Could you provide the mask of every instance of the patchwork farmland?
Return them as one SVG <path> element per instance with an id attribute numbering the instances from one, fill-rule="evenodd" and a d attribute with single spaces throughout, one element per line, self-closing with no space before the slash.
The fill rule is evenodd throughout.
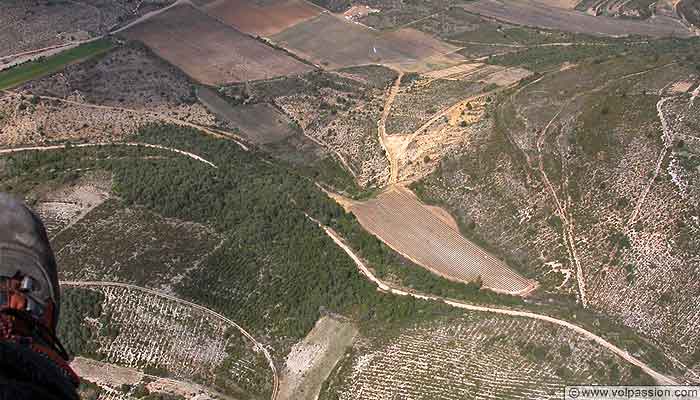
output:
<path id="1" fill-rule="evenodd" d="M 237 30 L 224 24 L 188 5 L 179 5 L 140 24 L 135 25 L 121 34 L 128 38 L 143 42 L 160 56 L 180 68 L 194 79 L 205 84 L 216 85 L 244 81 L 264 79 L 310 71 L 312 67 Z"/>
<path id="2" fill-rule="evenodd" d="M 199 5 L 206 13 L 243 32 L 258 36 L 268 36 L 276 34 L 294 25 L 319 15 L 324 10 L 304 0 L 278 0 L 259 2 L 248 0 L 195 0 L 195 4 Z"/>
<path id="3" fill-rule="evenodd" d="M 354 202 L 350 208 L 364 228 L 378 237 L 392 248 L 418 264 L 441 276 L 455 281 L 470 282 L 481 278 L 484 286 L 495 291 L 519 295 L 524 295 L 533 290 L 536 284 L 522 277 L 498 259 L 466 239 L 452 226 L 425 206 L 408 190 L 397 186 L 390 189 L 376 198 L 365 202 Z"/>
<path id="4" fill-rule="evenodd" d="M 356 65 L 381 63 L 386 64 L 395 64 L 412 63 L 430 57 L 437 57 L 444 63 L 457 62 L 461 57 L 449 57 L 457 48 L 416 30 L 404 29 L 384 34 L 379 33 L 361 25 L 349 22 L 339 17 L 326 13 L 296 25 L 271 37 L 274 42 L 300 56 L 324 67 L 335 68 Z"/>

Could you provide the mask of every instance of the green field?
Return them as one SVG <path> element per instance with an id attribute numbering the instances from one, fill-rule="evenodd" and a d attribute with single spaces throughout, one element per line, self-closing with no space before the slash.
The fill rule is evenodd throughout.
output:
<path id="1" fill-rule="evenodd" d="M 101 39 L 93 42 L 87 43 L 52 56 L 25 63 L 0 72 L 0 90 L 11 88 L 33 79 L 54 73 L 63 69 L 66 65 L 93 57 L 97 55 L 105 53 L 113 48 L 114 44 L 109 39 Z"/>

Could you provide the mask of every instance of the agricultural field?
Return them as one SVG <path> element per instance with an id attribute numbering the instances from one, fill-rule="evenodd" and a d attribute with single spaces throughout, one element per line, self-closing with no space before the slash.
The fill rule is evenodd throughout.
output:
<path id="1" fill-rule="evenodd" d="M 88 380 L 112 390 L 139 397 L 136 393 L 145 387 L 148 391 L 163 392 L 165 384 L 179 390 L 205 385 L 199 390 L 210 391 L 206 387 L 235 396 L 246 395 L 256 398 L 266 398 L 272 380 L 266 360 L 241 333 L 220 318 L 187 304 L 134 288 L 115 286 L 66 286 L 62 320 L 71 322 L 59 328 L 70 351 L 89 358 L 78 359 L 78 366 L 92 365 Z M 136 375 L 128 382 L 120 382 L 118 377 L 125 372 Z M 90 311 L 86 313 L 85 308 L 89 303 Z"/>
<path id="2" fill-rule="evenodd" d="M 349 208 L 364 228 L 378 237 L 397 252 L 435 273 L 450 280 L 466 282 L 482 281 L 484 287 L 499 292 L 520 295 L 525 294 L 533 290 L 536 284 L 524 278 L 512 270 L 503 262 L 460 235 L 455 222 L 450 220 L 449 214 L 439 213 L 422 205 L 412 193 L 405 189 L 395 187 L 369 201 L 353 203 Z"/>
<path id="3" fill-rule="evenodd" d="M 35 79 L 62 70 L 66 65 L 93 57 L 110 50 L 114 45 L 108 40 L 98 40 L 65 51 L 57 55 L 52 56 L 45 59 L 34 61 L 11 68 L 0 72 L 0 90 L 4 90 L 21 84 L 32 79 Z"/>
<path id="4" fill-rule="evenodd" d="M 278 33 L 292 26 L 314 17 L 324 10 L 312 4 L 301 0 L 270 0 L 255 1 L 237 0 L 231 1 L 209 0 L 195 0 L 195 4 L 202 8 L 205 12 L 242 32 L 257 36 L 270 36 Z"/>
<path id="5" fill-rule="evenodd" d="M 421 60 L 437 56 L 432 62 L 448 65 L 458 61 L 459 57 L 450 56 L 457 48 L 410 28 L 384 33 L 379 33 L 361 25 L 349 22 L 340 17 L 324 13 L 314 18 L 296 25 L 270 37 L 274 42 L 303 58 L 311 61 L 315 64 L 332 69 L 350 66 L 369 64 L 414 64 Z"/>
<path id="6" fill-rule="evenodd" d="M 566 383 L 587 384 L 618 384 L 645 381 L 639 370 L 632 369 L 606 354 L 593 344 L 571 333 L 545 323 L 505 317 L 494 317 L 468 313 L 461 317 L 450 319 L 439 319 L 398 330 L 367 330 L 357 339 L 357 343 L 327 381 L 319 398 L 323 400 L 338 399 L 424 399 L 428 398 L 455 399 L 556 399 L 563 397 L 563 388 Z"/>
<path id="7" fill-rule="evenodd" d="M 181 69 L 195 80 L 205 84 L 212 85 L 270 78 L 278 76 L 298 74 L 309 71 L 312 67 L 233 28 L 226 25 L 188 5 L 179 5 L 130 28 L 120 34 L 130 39 L 143 42 L 158 55 Z"/>
<path id="8" fill-rule="evenodd" d="M 211 112 L 226 122 L 229 127 L 239 133 L 252 142 L 258 144 L 268 144 L 282 141 L 296 133 L 289 118 L 268 103 L 245 104 L 233 106 L 214 91 L 205 87 L 199 87 L 197 91 L 197 97 Z"/>
<path id="9" fill-rule="evenodd" d="M 577 11 L 550 7 L 535 0 L 518 1 L 506 0 L 481 0 L 465 3 L 463 6 L 466 11 L 512 24 L 540 28 L 558 30 L 567 32 L 606 36 L 623 36 L 634 35 L 656 37 L 689 37 L 693 35 L 692 31 L 680 24 L 674 19 L 660 16 L 656 18 L 647 20 L 636 20 L 606 17 L 602 16 L 598 17 Z"/>
<path id="10" fill-rule="evenodd" d="M 0 62 L 6 62 L 18 54 L 50 47 L 80 42 L 106 33 L 121 23 L 134 19 L 155 7 L 167 6 L 173 0 L 148 0 L 137 4 L 130 0 L 88 0 L 81 2 L 61 2 L 60 5 L 51 0 L 29 2 L 21 0 L 8 0 L 3 2 L 3 12 L 0 16 L 0 26 L 4 27 L 0 34 Z"/>
<path id="11" fill-rule="evenodd" d="M 142 45 L 137 42 L 129 42 L 114 49 L 98 58 L 68 66 L 59 73 L 40 79 L 36 79 L 16 89 L 32 95 L 55 97 L 61 99 L 71 99 L 85 103 L 124 108 L 157 110 L 161 108 L 174 108 L 183 104 L 192 104 L 196 102 L 190 79 L 178 69 L 158 58 Z"/>
<path id="12" fill-rule="evenodd" d="M 697 70 L 693 62 L 676 62 L 696 50 L 697 42 L 676 42 L 630 50 L 627 56 L 582 63 L 575 68 L 554 72 L 520 89 L 504 93 L 488 109 L 493 118 L 494 130 L 475 130 L 469 146 L 457 156 L 447 157 L 433 175 L 413 186 L 422 198 L 445 207 L 455 215 L 464 234 L 524 270 L 536 271 L 537 280 L 546 290 L 584 297 L 590 307 L 612 315 L 626 325 L 638 331 L 685 364 L 697 367 L 696 323 L 695 268 L 683 268 L 684 261 L 697 258 L 697 243 L 690 237 L 698 230 L 693 186 L 696 178 L 694 140 L 697 125 L 692 91 L 697 81 Z"/>
<path id="13" fill-rule="evenodd" d="M 197 101 L 191 80 L 183 73 L 156 57 L 142 45 L 133 42 L 118 46 L 106 53 L 78 64 L 69 65 L 60 72 L 23 84 L 9 93 L 0 94 L 0 145 L 13 146 L 22 144 L 43 143 L 59 140 L 82 140 L 107 141 L 122 140 L 134 135 L 139 128 L 165 118 L 173 119 L 202 126 L 225 125 Z"/>
<path id="14" fill-rule="evenodd" d="M 184 274 L 196 270 L 210 252 L 219 246 L 222 238 L 208 227 L 183 221 L 165 218 L 137 207 L 125 207 L 116 200 L 108 200 L 69 228 L 64 230 L 53 239 L 53 246 L 58 262 L 62 265 L 61 279 L 83 281 L 115 281 L 168 290 L 170 286 L 179 282 Z"/>

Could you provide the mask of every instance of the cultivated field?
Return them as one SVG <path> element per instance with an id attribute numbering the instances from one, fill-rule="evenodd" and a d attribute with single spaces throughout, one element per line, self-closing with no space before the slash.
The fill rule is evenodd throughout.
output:
<path id="1" fill-rule="evenodd" d="M 29 2 L 22 0 L 8 0 L 3 2 L 0 17 L 0 64 L 11 59 L 13 55 L 49 47 L 79 42 L 107 32 L 118 23 L 135 18 L 147 11 L 152 6 L 165 6 L 173 0 L 148 0 L 137 4 L 130 0 L 87 0 L 79 2 L 63 2 L 41 1 Z"/>
<path id="2" fill-rule="evenodd" d="M 321 14 L 322 9 L 302 0 L 265 0 L 261 1 L 241 0 L 195 0 L 195 4 L 199 5 L 210 15 L 243 32 L 258 36 L 268 36 L 276 34 L 292 26 Z"/>
<path id="3" fill-rule="evenodd" d="M 295 130 L 291 126 L 291 120 L 268 103 L 261 103 L 233 106 L 212 90 L 201 86 L 197 91 L 197 97 L 210 111 L 228 123 L 228 127 L 236 131 L 252 142 L 258 144 L 267 144 L 281 141 L 295 134 Z"/>
<path id="4" fill-rule="evenodd" d="M 179 282 L 187 271 L 196 269 L 209 252 L 213 250 L 222 239 L 217 234 L 205 226 L 172 219 L 167 219 L 137 207 L 125 208 L 115 200 L 108 200 L 69 228 L 63 231 L 53 239 L 52 243 L 57 259 L 61 266 L 61 279 L 72 280 L 114 281 L 135 284 L 148 287 L 158 287 L 167 288 Z"/>
<path id="5" fill-rule="evenodd" d="M 196 382 L 221 389 L 234 395 L 251 390 L 264 392 L 272 381 L 269 369 L 263 355 L 254 349 L 254 344 L 222 320 L 190 305 L 128 287 L 95 286 L 88 289 L 98 294 L 102 301 L 96 305 L 102 312 L 92 321 L 87 318 L 77 320 L 90 331 L 89 345 L 103 362 L 134 369 L 152 375 L 157 375 L 185 381 Z M 65 286 L 69 296 L 71 291 L 82 290 Z M 66 308 L 65 313 L 70 314 L 78 311 Z"/>
<path id="6" fill-rule="evenodd" d="M 394 64 L 413 63 L 426 58 L 445 55 L 454 52 L 456 48 L 413 29 L 403 29 L 393 32 L 382 34 L 336 16 L 325 13 L 296 25 L 271 37 L 275 42 L 304 58 L 312 61 L 316 64 L 331 68 L 367 64 Z M 455 62 L 454 60 L 441 57 L 445 63 Z"/>
<path id="7" fill-rule="evenodd" d="M 624 382 L 639 381 L 640 371 L 633 371 L 596 345 L 563 329 L 542 322 L 506 317 L 484 316 L 470 313 L 453 320 L 439 320 L 394 332 L 370 331 L 369 335 L 360 337 L 352 351 L 331 377 L 319 399 L 363 400 L 406 399 L 484 400 L 488 399 L 529 400 L 562 398 L 565 383 L 588 384 L 618 384 Z"/>
<path id="8" fill-rule="evenodd" d="M 535 283 L 520 276 L 501 261 L 465 238 L 442 218 L 420 203 L 416 197 L 406 189 L 393 187 L 374 199 L 364 202 L 353 203 L 350 208 L 364 228 L 378 237 L 392 248 L 418 264 L 437 274 L 452 280 L 470 282 L 481 279 L 485 287 L 500 292 L 522 295 L 534 289 Z"/>
<path id="9" fill-rule="evenodd" d="M 207 84 L 216 85 L 227 83 L 270 78 L 276 76 L 297 74 L 308 71 L 311 67 L 265 44 L 242 33 L 187 5 L 179 5 L 142 23 L 136 25 L 121 33 L 128 38 L 141 41 L 148 46 L 157 54 L 180 68 L 197 81 Z"/>
<path id="10" fill-rule="evenodd" d="M 480 0 L 467 3 L 463 6 L 467 11 L 513 24 L 559 30 L 567 32 L 582 33 L 594 35 L 616 36 L 637 35 L 659 37 L 671 36 L 680 37 L 687 37 L 693 34 L 690 30 L 671 18 L 661 17 L 643 21 L 592 16 L 581 12 L 549 7 L 533 0 L 518 1 L 508 0 Z"/>
<path id="11" fill-rule="evenodd" d="M 78 100 L 85 103 L 136 109 L 170 110 L 184 104 L 191 104 L 196 102 L 190 79 L 178 69 L 156 57 L 142 45 L 135 41 L 126 45 L 117 47 L 111 52 L 96 59 L 68 66 L 58 74 L 35 80 L 22 86 L 18 90 L 36 95 Z"/>

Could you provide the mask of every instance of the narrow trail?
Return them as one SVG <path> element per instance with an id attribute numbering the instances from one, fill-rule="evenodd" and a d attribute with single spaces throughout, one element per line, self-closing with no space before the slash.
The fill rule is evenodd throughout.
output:
<path id="1" fill-rule="evenodd" d="M 153 290 L 134 285 L 114 282 L 90 281 L 61 281 L 60 286 L 85 287 L 118 287 L 136 290 L 153 295 L 188 306 L 208 314 L 236 329 L 244 336 L 254 344 L 256 350 L 262 352 L 267 361 L 273 376 L 273 387 L 271 400 L 276 400 L 279 389 L 279 382 L 278 373 L 272 357 L 267 349 L 242 327 L 232 320 L 214 311 L 207 308 L 183 299 Z"/>
<path id="2" fill-rule="evenodd" d="M 662 136 L 663 148 L 659 154 L 653 176 L 650 178 L 638 200 L 636 205 L 627 222 L 627 227 L 637 221 L 640 211 L 643 206 L 647 196 L 650 191 L 660 172 L 664 161 L 670 150 L 672 143 L 672 135 L 669 131 L 668 121 L 664 116 L 662 108 L 665 103 L 673 97 L 666 97 L 658 101 L 656 105 L 658 116 L 662 125 Z"/>
<path id="3" fill-rule="evenodd" d="M 193 153 L 165 146 L 139 142 L 116 142 L 112 143 L 106 142 L 100 143 L 89 143 L 43 146 L 25 147 L 5 149 L 0 149 L 0 155 L 14 154 L 15 153 L 30 151 L 45 151 L 74 148 L 97 147 L 119 146 L 138 147 L 143 147 L 159 149 L 168 151 L 183 155 L 208 165 L 214 168 L 218 168 L 215 164 Z"/>
<path id="4" fill-rule="evenodd" d="M 188 127 L 201 131 L 215 137 L 230 140 L 234 142 L 245 151 L 250 151 L 249 147 L 243 143 L 245 139 L 235 133 L 229 132 L 214 128 L 203 126 L 186 121 L 170 117 L 157 112 L 143 110 L 139 110 L 121 107 L 106 106 L 88 103 L 83 103 L 51 96 L 36 95 L 37 98 L 47 100 L 56 101 L 67 104 L 94 109 L 132 113 L 171 123 L 176 125 Z M 1 92 L 17 97 L 22 97 L 20 93 L 9 90 L 4 90 Z"/>
<path id="5" fill-rule="evenodd" d="M 544 165 L 544 157 L 543 148 L 547 133 L 552 124 L 557 120 L 565 108 L 571 102 L 566 102 L 560 109 L 541 132 L 537 140 L 538 162 L 538 169 L 549 192 L 557 207 L 563 226 L 563 234 L 569 255 L 576 269 L 576 275 L 579 297 L 583 307 L 587 308 L 588 304 L 586 294 L 585 278 L 581 264 L 578 257 L 575 241 L 573 219 L 569 217 L 566 206 L 560 199 L 546 172 Z"/>
<path id="6" fill-rule="evenodd" d="M 402 79 L 404 74 L 399 70 L 395 70 L 398 74 L 397 78 L 392 86 L 388 91 L 381 116 L 378 122 L 378 135 L 380 144 L 384 150 L 387 158 L 390 164 L 390 175 L 389 184 L 392 185 L 397 183 L 398 179 L 398 158 L 388 144 L 389 139 L 386 130 L 386 123 L 390 114 L 391 108 L 399 91 Z"/>
<path id="7" fill-rule="evenodd" d="M 601 337 L 575 324 L 545 315 L 526 311 L 521 311 L 504 308 L 480 306 L 465 303 L 437 296 L 416 293 L 403 288 L 392 286 L 377 278 L 367 266 L 332 228 L 325 226 L 313 218 L 309 217 L 322 228 L 327 235 L 355 262 L 361 274 L 377 285 L 380 290 L 396 295 L 413 297 L 424 300 L 442 302 L 453 307 L 466 310 L 534 319 L 551 323 L 567 328 L 597 343 L 631 364 L 638 367 L 660 384 L 669 385 L 678 384 L 674 379 L 658 372 L 626 351 L 620 348 Z"/>

